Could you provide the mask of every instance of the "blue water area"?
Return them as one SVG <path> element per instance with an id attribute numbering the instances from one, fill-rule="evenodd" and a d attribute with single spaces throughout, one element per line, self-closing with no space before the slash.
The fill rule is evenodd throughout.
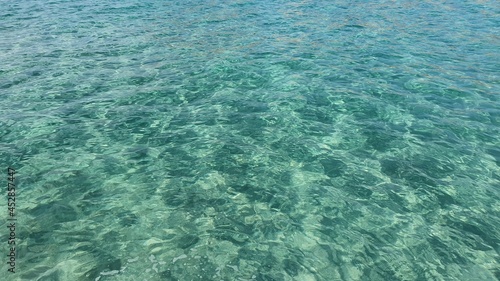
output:
<path id="1" fill-rule="evenodd" d="M 16 274 L 5 275 L 12 280 L 180 280 L 328 281 L 333 280 L 400 281 L 500 280 L 500 4 L 491 0 L 410 1 L 330 0 L 218 0 L 208 1 L 134 0 L 110 1 L 29 0 L 0 2 L 0 158 L 6 187 L 7 167 L 16 168 Z M 1 272 L 8 271 L 7 200 L 0 210 Z"/>

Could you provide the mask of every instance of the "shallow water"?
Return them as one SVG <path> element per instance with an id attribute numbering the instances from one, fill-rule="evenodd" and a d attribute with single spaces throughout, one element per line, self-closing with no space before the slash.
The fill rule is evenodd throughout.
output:
<path id="1" fill-rule="evenodd" d="M 263 1 L 82 1 L 24 1 L 20 3 L 3 3 L 0 12 L 0 159 L 6 170 L 9 165 L 17 170 L 17 274 L 7 276 L 13 280 L 445 280 L 500 280 L 500 59 L 499 8 L 496 1 Z M 2 223 L 1 241 L 8 241 L 7 223 Z M 6 222 L 7 204 L 0 216 Z M 8 270 L 5 257 L 0 270 Z"/>

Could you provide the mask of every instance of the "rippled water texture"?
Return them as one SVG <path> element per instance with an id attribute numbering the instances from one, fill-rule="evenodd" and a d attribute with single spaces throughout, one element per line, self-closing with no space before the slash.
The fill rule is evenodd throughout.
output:
<path id="1" fill-rule="evenodd" d="M 0 1 L 0 147 L 2 170 L 12 165 L 17 171 L 17 274 L 7 276 L 13 280 L 262 280 L 381 280 L 500 280 L 500 7 L 497 1 L 342 1 L 215 0 L 211 1 L 37 1 Z M 1 203 L 2 272 L 7 272 L 7 203 Z"/>

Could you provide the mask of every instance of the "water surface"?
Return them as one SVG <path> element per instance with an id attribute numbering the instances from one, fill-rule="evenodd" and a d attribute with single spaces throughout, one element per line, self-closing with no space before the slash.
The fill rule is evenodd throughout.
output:
<path id="1" fill-rule="evenodd" d="M 18 271 L 12 280 L 444 280 L 500 280 L 500 60 L 499 7 L 496 1 L 244 1 L 58 1 L 3 2 L 0 14 L 0 159 L 5 169 L 10 165 L 18 171 Z M 0 212 L 5 230 L 7 212 Z M 1 231 L 3 242 L 9 233 Z"/>

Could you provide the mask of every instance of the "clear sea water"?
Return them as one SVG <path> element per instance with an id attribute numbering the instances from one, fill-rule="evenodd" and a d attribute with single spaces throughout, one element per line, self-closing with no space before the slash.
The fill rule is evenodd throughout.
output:
<path id="1" fill-rule="evenodd" d="M 497 0 L 402 1 L 318 0 L 108 1 L 28 0 L 0 2 L 0 158 L 4 189 L 9 165 L 17 170 L 17 274 L 7 273 L 7 199 L 0 207 L 1 269 L 3 280 L 180 280 L 268 280 L 375 280 L 500 280 L 500 6 Z"/>

